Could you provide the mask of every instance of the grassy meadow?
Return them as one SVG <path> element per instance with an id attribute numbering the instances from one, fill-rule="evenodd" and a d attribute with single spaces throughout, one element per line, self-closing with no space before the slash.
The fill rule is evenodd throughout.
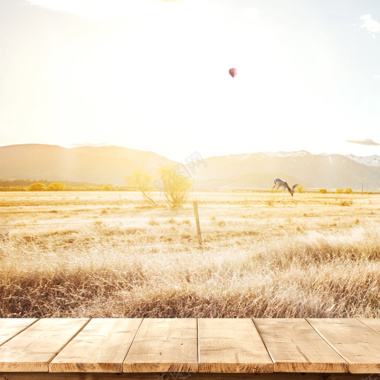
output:
<path id="1" fill-rule="evenodd" d="M 199 248 L 192 204 L 188 202 L 183 209 L 171 210 L 163 205 L 157 208 L 146 208 L 139 193 L 129 192 L 65 192 L 0 192 L 0 317 L 359 317 L 380 317 L 380 195 L 296 193 L 293 199 L 288 193 L 222 192 L 193 193 L 189 199 L 198 199 L 203 242 L 203 249 Z"/>

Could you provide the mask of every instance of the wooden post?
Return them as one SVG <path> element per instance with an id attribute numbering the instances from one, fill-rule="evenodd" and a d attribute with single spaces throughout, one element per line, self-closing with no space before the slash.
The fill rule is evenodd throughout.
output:
<path id="1" fill-rule="evenodd" d="M 363 197 L 363 191 L 364 183 L 362 183 L 362 191 L 361 192 Z"/>
<path id="2" fill-rule="evenodd" d="M 198 205 L 197 201 L 193 201 L 194 212 L 196 221 L 196 225 L 197 229 L 198 240 L 200 248 L 202 248 L 202 240 L 200 224 L 199 218 Z"/>

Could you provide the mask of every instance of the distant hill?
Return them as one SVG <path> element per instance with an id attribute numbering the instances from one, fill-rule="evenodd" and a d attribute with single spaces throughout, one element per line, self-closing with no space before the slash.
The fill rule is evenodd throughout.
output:
<path id="1" fill-rule="evenodd" d="M 68 149 L 60 146 L 35 144 L 25 144 L 0 147 L 0 179 L 27 179 L 34 180 L 43 179 L 57 181 L 71 181 L 93 183 L 107 183 L 115 185 L 126 185 L 124 177 L 131 174 L 136 169 L 141 169 L 149 174 L 154 175 L 162 167 L 175 165 L 175 162 L 165 158 L 155 153 L 113 146 L 106 146 L 96 147 L 86 146 Z"/>
<path id="2" fill-rule="evenodd" d="M 357 157 L 352 155 L 322 154 L 313 155 L 305 151 L 292 152 L 260 153 L 221 156 L 208 158 L 194 169 L 195 189 L 271 189 L 275 177 L 285 180 L 291 185 L 297 183 L 307 188 L 345 188 L 360 189 L 363 182 L 365 191 L 380 190 L 380 156 Z M 125 176 L 130 174 L 137 168 L 154 176 L 160 168 L 176 166 L 175 162 L 155 153 L 114 146 L 86 146 L 68 149 L 59 146 L 35 144 L 26 144 L 0 147 L 0 179 L 9 180 L 21 179 L 30 180 L 70 181 L 102 184 L 125 185 Z"/>
<path id="3" fill-rule="evenodd" d="M 26 188 L 33 184 L 37 182 L 42 183 L 46 186 L 50 185 L 53 181 L 52 180 L 38 179 L 30 180 L 24 179 L 8 180 L 0 179 L 0 188 Z M 64 183 L 67 187 L 78 188 L 99 188 L 101 185 L 102 187 L 106 184 L 95 184 L 86 182 L 64 181 L 59 182 Z"/>
<path id="4" fill-rule="evenodd" d="M 361 157 L 332 154 L 322 154 L 314 155 L 304 151 L 293 152 L 259 153 L 213 157 L 204 160 L 204 165 L 200 165 L 196 173 L 196 183 L 198 188 L 208 188 L 212 186 L 218 188 L 260 188 L 267 189 L 271 187 L 275 178 L 280 178 L 287 181 L 291 185 L 297 183 L 307 188 L 345 188 L 360 189 L 363 182 L 366 190 L 380 189 L 380 156 Z"/>

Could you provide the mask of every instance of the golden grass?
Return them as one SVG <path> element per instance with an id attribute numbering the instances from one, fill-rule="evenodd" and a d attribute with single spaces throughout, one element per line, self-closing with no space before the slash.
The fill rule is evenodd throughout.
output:
<path id="1" fill-rule="evenodd" d="M 1 193 L 0 250 L 0 317 L 252 317 L 380 317 L 380 195 L 296 194 L 294 198 L 284 193 L 195 193 L 198 200 L 204 246 L 203 250 L 199 249 L 191 202 L 183 210 L 155 209 L 145 208 L 137 193 L 74 193 L 66 192 L 59 195 L 48 193 Z"/>

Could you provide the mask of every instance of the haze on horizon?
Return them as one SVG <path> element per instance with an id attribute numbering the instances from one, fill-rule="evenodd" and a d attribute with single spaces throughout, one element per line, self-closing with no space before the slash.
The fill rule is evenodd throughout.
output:
<path id="1" fill-rule="evenodd" d="M 67 147 L 77 143 L 104 143 L 155 152 L 178 161 L 198 150 L 203 157 L 263 151 L 283 151 L 306 150 L 312 153 L 333 153 L 367 155 L 380 154 L 380 8 L 377 0 L 289 0 L 285 2 L 277 0 L 127 0 L 1 0 L 0 5 L 0 146 L 25 143 L 55 144 Z M 232 66 L 238 69 L 237 75 L 233 80 L 227 73 Z"/>

